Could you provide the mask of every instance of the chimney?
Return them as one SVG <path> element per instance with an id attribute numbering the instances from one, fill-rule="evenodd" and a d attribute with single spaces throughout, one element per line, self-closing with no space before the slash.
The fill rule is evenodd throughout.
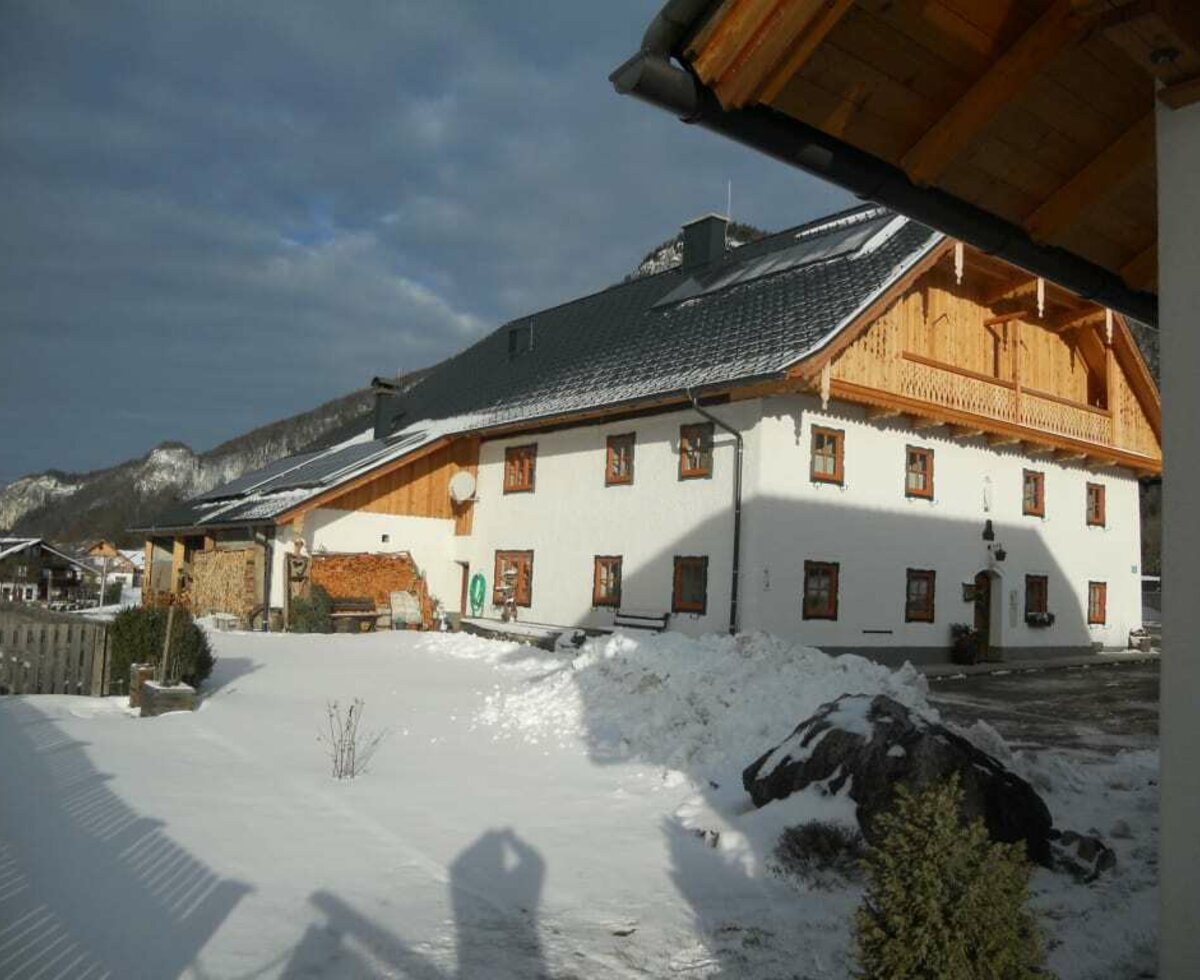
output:
<path id="1" fill-rule="evenodd" d="M 372 379 L 371 388 L 374 394 L 374 438 L 379 439 L 389 437 L 395 426 L 395 413 L 399 406 L 399 395 L 400 389 L 398 385 L 387 379 L 377 377 Z"/>
<path id="2" fill-rule="evenodd" d="M 702 267 L 724 256 L 727 225 L 728 221 L 727 217 L 711 213 L 683 225 L 683 245 L 681 269 L 688 270 Z"/>

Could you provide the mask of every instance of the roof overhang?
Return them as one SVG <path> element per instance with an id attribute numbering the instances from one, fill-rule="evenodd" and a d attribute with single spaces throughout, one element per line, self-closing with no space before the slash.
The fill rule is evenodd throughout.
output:
<path id="1" fill-rule="evenodd" d="M 1153 118 L 1156 84 L 1162 101 L 1174 107 L 1200 97 L 1200 12 L 1178 0 L 1046 0 L 1024 4 L 895 4 L 865 0 L 778 0 L 669 0 L 647 31 L 640 51 L 610 76 L 615 88 L 914 218 L 1091 300 L 1144 322 L 1157 325 L 1155 164 Z"/>

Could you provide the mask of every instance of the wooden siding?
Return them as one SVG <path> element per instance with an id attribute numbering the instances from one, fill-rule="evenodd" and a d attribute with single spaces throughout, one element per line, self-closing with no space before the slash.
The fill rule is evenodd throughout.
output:
<path id="1" fill-rule="evenodd" d="M 476 477 L 478 461 L 478 439 L 465 438 L 416 459 L 412 462 L 386 472 L 322 504 L 324 508 L 404 516 L 430 517 L 455 520 L 456 535 L 470 534 L 474 504 L 454 505 L 449 492 L 450 479 L 458 472 L 465 471 Z"/>
<path id="2" fill-rule="evenodd" d="M 971 416 L 1002 425 L 1007 432 L 1017 426 L 1077 443 L 1119 449 L 1161 461 L 1161 450 L 1151 418 L 1117 359 L 1107 357 L 1103 319 L 1082 319 L 1077 326 L 1057 332 L 1045 325 L 1054 315 L 1048 304 L 1043 321 L 1031 313 L 996 323 L 996 308 L 987 302 L 996 285 L 968 266 L 960 286 L 948 260 L 921 274 L 863 333 L 832 360 L 831 379 L 844 394 L 849 386 L 901 397 L 904 410 L 918 402 L 948 410 L 954 417 Z M 1113 396 L 1108 395 L 1107 365 L 1113 365 Z"/>

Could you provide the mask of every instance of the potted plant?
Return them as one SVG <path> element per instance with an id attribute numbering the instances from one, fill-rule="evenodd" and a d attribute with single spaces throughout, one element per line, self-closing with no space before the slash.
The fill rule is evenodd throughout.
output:
<path id="1" fill-rule="evenodd" d="M 973 664 L 979 662 L 981 649 L 981 635 L 979 631 L 969 624 L 961 623 L 954 623 L 950 627 L 952 641 L 951 658 L 954 663 L 965 664 Z"/>
<path id="2" fill-rule="evenodd" d="M 1055 615 L 1051 612 L 1032 612 L 1025 615 L 1025 621 L 1030 627 L 1041 628 L 1052 626 L 1055 621 Z"/>

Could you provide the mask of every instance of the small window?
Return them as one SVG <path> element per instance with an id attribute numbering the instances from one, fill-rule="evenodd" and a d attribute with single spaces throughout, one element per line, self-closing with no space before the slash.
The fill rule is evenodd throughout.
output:
<path id="1" fill-rule="evenodd" d="M 533 349 L 533 326 L 530 322 L 509 328 L 508 337 L 508 356 L 510 360 L 528 353 Z"/>
<path id="2" fill-rule="evenodd" d="M 622 556 L 596 556 L 594 561 L 593 606 L 619 606 L 621 599 Z"/>
<path id="3" fill-rule="evenodd" d="M 24 579 L 27 575 L 27 565 L 18 565 L 16 571 L 16 577 Z"/>
<path id="4" fill-rule="evenodd" d="M 813 481 L 842 484 L 844 473 L 844 431 L 813 426 L 812 432 L 810 476 Z"/>
<path id="5" fill-rule="evenodd" d="M 909 446 L 907 452 L 905 487 L 905 496 L 932 499 L 934 483 L 934 450 Z"/>
<path id="6" fill-rule="evenodd" d="M 907 569 L 905 622 L 934 622 L 935 571 L 929 570 Z"/>
<path id="7" fill-rule="evenodd" d="M 705 614 L 707 605 L 707 572 L 708 560 L 707 556 L 677 556 L 674 560 L 674 575 L 672 611 Z"/>
<path id="8" fill-rule="evenodd" d="M 680 433 L 679 479 L 707 478 L 712 476 L 712 454 L 714 429 L 712 423 L 681 425 Z"/>
<path id="9" fill-rule="evenodd" d="M 838 563 L 814 561 L 805 561 L 804 570 L 803 618 L 837 620 L 839 567 Z"/>
<path id="10" fill-rule="evenodd" d="M 1105 625 L 1107 620 L 1107 582 L 1089 581 L 1088 586 L 1088 625 Z"/>
<path id="11" fill-rule="evenodd" d="M 605 486 L 632 484 L 634 479 L 634 465 L 635 433 L 608 436 L 607 442 L 605 480 Z"/>
<path id="12" fill-rule="evenodd" d="M 1048 614 L 1048 577 L 1044 575 L 1025 575 L 1025 616 Z"/>
<path id="13" fill-rule="evenodd" d="M 522 446 L 510 447 L 505 450 L 504 493 L 534 492 L 537 445 L 531 444 Z"/>
<path id="14" fill-rule="evenodd" d="M 1044 476 L 1043 472 L 1025 469 L 1023 473 L 1023 514 L 1034 516 L 1045 516 Z"/>
<path id="15" fill-rule="evenodd" d="M 1086 488 L 1086 521 L 1088 526 L 1096 526 L 1103 527 L 1106 523 L 1106 488 L 1103 484 L 1087 483 Z"/>
<path id="16" fill-rule="evenodd" d="M 493 604 L 502 606 L 510 590 L 511 590 L 517 606 L 530 607 L 532 597 L 532 590 L 533 551 L 495 551 L 493 591 Z"/>

